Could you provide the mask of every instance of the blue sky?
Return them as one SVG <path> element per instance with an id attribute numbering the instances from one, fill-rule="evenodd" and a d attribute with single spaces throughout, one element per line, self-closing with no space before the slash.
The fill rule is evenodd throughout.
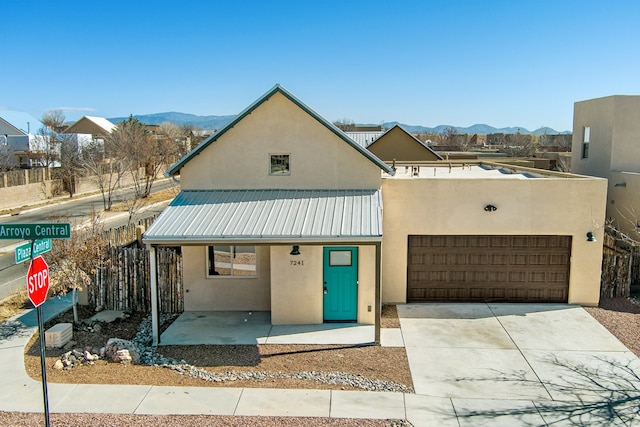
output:
<path id="1" fill-rule="evenodd" d="M 496 127 L 521 126 L 531 130 L 543 126 L 571 130 L 574 101 L 616 94 L 640 94 L 640 2 L 636 0 L 604 1 L 581 0 L 433 1 L 215 1 L 148 2 L 144 1 L 50 1 L 4 0 L 0 8 L 3 16 L 0 43 L 4 59 L 0 72 L 0 108 L 25 111 L 39 118 L 46 109 L 62 108 L 69 120 L 86 115 L 110 117 L 173 111 L 205 115 L 231 115 L 239 112 L 278 82 L 328 120 L 350 119 L 360 124 L 390 121 L 429 126 L 444 124 L 463 127 L 482 122 Z"/>

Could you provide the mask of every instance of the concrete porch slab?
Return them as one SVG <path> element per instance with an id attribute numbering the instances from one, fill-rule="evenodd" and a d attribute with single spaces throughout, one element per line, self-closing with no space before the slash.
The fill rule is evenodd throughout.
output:
<path id="1" fill-rule="evenodd" d="M 369 344 L 374 341 L 375 331 L 374 325 L 365 325 L 353 323 L 330 323 L 306 325 L 271 325 L 270 312 L 184 312 L 174 321 L 160 337 L 160 345 L 246 345 L 269 344 L 344 344 L 348 345 Z"/>
<path id="2" fill-rule="evenodd" d="M 253 345 L 265 343 L 271 329 L 271 320 L 269 312 L 193 312 L 183 312 L 160 337 L 160 345 Z"/>

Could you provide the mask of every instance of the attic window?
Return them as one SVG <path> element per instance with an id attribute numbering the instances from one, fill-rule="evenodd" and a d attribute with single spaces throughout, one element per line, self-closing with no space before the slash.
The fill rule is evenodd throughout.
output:
<path id="1" fill-rule="evenodd" d="M 270 154 L 270 175 L 283 176 L 290 175 L 290 154 Z"/>

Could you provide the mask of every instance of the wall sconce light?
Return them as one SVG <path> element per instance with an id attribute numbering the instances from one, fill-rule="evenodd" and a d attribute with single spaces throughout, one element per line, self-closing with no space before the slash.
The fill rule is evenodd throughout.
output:
<path id="1" fill-rule="evenodd" d="M 497 207 L 493 205 L 489 204 L 484 207 L 484 211 L 489 212 L 495 212 L 497 209 Z"/>
<path id="2" fill-rule="evenodd" d="M 595 242 L 597 241 L 594 235 L 591 231 L 590 231 L 586 233 L 587 241 L 588 242 Z"/>
<path id="3" fill-rule="evenodd" d="M 292 252 L 291 250 L 290 255 L 294 255 L 295 256 L 300 255 L 299 246 L 297 245 L 293 245 L 292 248 Z"/>

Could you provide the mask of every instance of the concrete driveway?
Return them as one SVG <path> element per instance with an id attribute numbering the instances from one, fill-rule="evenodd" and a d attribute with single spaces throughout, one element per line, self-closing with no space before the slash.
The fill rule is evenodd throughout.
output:
<path id="1" fill-rule="evenodd" d="M 630 425 L 622 421 L 637 418 L 640 395 L 640 360 L 593 318 L 580 307 L 563 304 L 408 304 L 398 306 L 401 327 L 416 394 L 433 398 L 449 398 L 462 426 L 467 418 L 471 425 L 482 425 L 483 418 L 494 426 L 503 416 L 507 426 L 518 416 L 518 425 L 543 425 L 580 418 L 584 425 Z M 572 411 L 580 411 L 576 416 L 568 417 Z"/>

